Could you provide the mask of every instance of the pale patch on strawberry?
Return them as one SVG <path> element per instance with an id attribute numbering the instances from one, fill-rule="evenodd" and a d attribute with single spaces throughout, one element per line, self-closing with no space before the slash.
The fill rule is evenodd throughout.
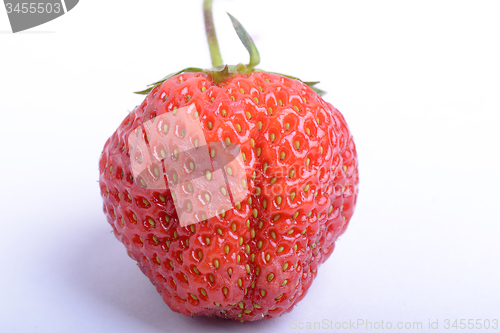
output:
<path id="1" fill-rule="evenodd" d="M 144 138 L 143 130 L 140 126 L 132 131 L 128 138 L 128 145 L 130 148 L 129 152 L 130 156 L 130 163 L 133 173 L 134 178 L 138 184 L 140 186 L 144 188 L 159 189 L 166 189 L 166 185 L 163 176 L 163 169 L 160 164 L 155 163 L 155 159 L 150 152 L 149 147 Z"/>
<path id="2" fill-rule="evenodd" d="M 206 140 L 195 103 L 188 106 L 177 108 L 172 112 L 165 113 L 143 123 L 142 127 L 134 129 L 128 139 L 130 150 L 130 160 L 134 175 L 139 185 L 149 189 L 170 189 L 181 227 L 207 220 L 207 219 L 226 212 L 245 199 L 249 192 L 245 168 L 242 155 L 239 146 L 228 142 L 224 144 L 212 142 L 209 147 Z M 147 143 L 142 134 L 146 133 Z"/>

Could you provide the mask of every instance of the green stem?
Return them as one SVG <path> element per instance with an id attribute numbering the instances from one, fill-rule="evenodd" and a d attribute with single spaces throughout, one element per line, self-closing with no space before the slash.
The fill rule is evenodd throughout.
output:
<path id="1" fill-rule="evenodd" d="M 212 0 L 204 0 L 203 5 L 203 9 L 205 26 L 206 34 L 210 52 L 212 64 L 213 68 L 223 66 L 223 61 L 221 55 L 215 30 L 212 11 Z"/>

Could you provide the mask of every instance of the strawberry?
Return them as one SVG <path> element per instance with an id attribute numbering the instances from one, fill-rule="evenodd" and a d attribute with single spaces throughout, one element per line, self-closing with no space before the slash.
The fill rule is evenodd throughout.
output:
<path id="1" fill-rule="evenodd" d="M 104 212 L 116 236 L 126 247 L 129 255 L 150 279 L 171 309 L 188 316 L 201 315 L 248 321 L 277 317 L 291 310 L 305 295 L 317 273 L 319 265 L 331 255 L 338 237 L 344 233 L 353 214 L 358 192 L 358 172 L 356 147 L 343 116 L 335 107 L 323 100 L 314 84 L 288 76 L 256 70 L 255 66 L 259 61 L 256 48 L 246 32 L 236 19 L 230 17 L 238 34 L 250 53 L 249 65 L 222 66 L 212 21 L 210 0 L 204 0 L 205 16 L 214 69 L 189 68 L 164 78 L 140 93 L 147 94 L 143 102 L 128 115 L 105 144 L 99 163 L 101 192 Z"/>

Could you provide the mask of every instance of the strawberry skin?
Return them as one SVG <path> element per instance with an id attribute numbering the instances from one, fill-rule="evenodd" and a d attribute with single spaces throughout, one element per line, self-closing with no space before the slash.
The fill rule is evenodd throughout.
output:
<path id="1" fill-rule="evenodd" d="M 277 317 L 291 310 L 305 295 L 318 271 L 318 266 L 331 255 L 337 238 L 346 230 L 354 210 L 358 191 L 358 172 L 356 147 L 342 114 L 303 82 L 279 75 L 261 72 L 234 75 L 221 82 L 216 82 L 211 75 L 201 71 L 174 76 L 153 89 L 141 104 L 129 114 L 105 144 L 99 163 L 100 176 L 99 180 L 104 212 L 116 236 L 125 246 L 129 254 L 150 279 L 171 309 L 188 316 L 201 315 L 248 321 Z M 129 135 L 154 118 L 192 104 L 196 107 L 206 142 L 230 142 L 240 146 L 245 166 L 249 195 L 233 209 L 203 221 L 183 227 L 179 222 L 170 190 L 145 188 L 134 179 L 130 161 Z M 194 138 L 185 137 L 190 143 Z"/>

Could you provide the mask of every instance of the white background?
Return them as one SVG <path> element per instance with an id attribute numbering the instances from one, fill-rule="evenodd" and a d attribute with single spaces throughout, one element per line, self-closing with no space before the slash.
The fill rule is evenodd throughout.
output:
<path id="1" fill-rule="evenodd" d="M 308 322 L 366 320 L 376 323 L 421 322 L 427 332 L 429 319 L 439 322 L 439 331 L 444 331 L 445 319 L 500 319 L 500 42 L 500 2 L 483 0 L 350 1 L 239 1 L 215 0 L 215 18 L 224 59 L 229 63 L 247 62 L 248 57 L 231 26 L 225 10 L 237 17 L 254 37 L 262 58 L 261 68 L 300 77 L 307 81 L 320 80 L 327 99 L 345 115 L 358 147 L 361 183 L 358 205 L 350 227 L 337 244 L 334 254 L 322 267 L 306 298 L 290 313 L 277 319 L 247 324 L 202 318 L 188 318 L 170 311 L 147 278 L 127 256 L 123 246 L 114 237 L 101 209 L 97 162 L 104 143 L 125 116 L 143 98 L 131 93 L 168 74 L 188 66 L 211 66 L 204 36 L 200 1 L 110 1 L 82 0 L 71 12 L 58 19 L 20 34 L 11 34 L 6 12 L 0 6 L 0 184 L 0 332 L 299 332 Z M 346 331 L 366 331 L 364 326 Z"/>

